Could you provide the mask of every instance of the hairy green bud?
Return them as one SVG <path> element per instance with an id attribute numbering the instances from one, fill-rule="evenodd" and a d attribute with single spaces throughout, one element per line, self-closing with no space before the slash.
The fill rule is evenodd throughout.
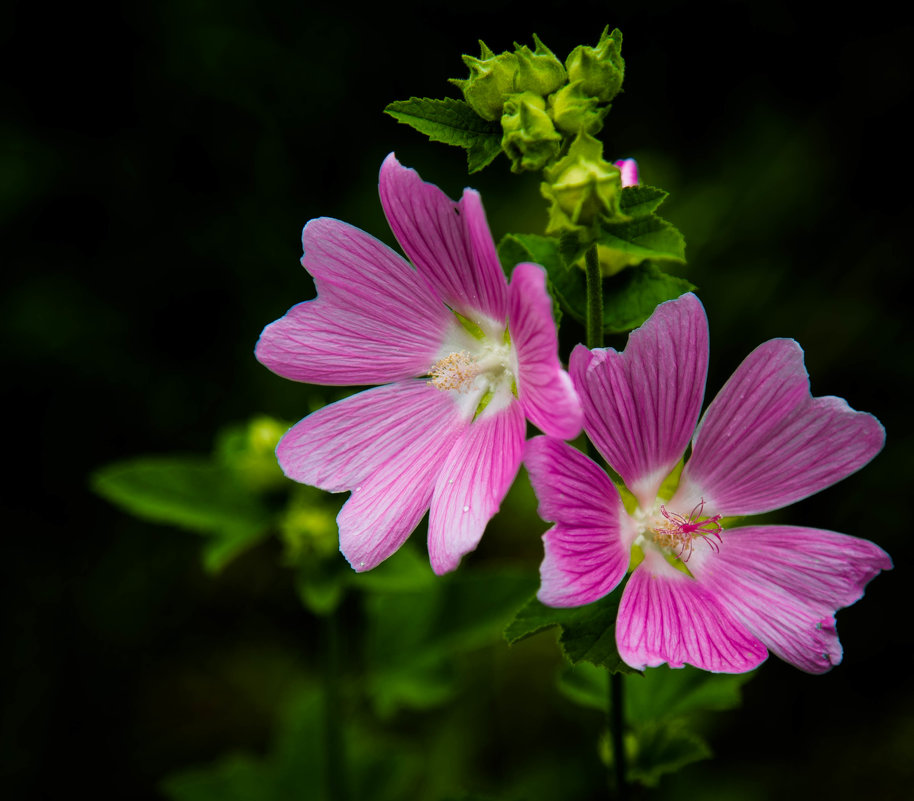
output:
<path id="1" fill-rule="evenodd" d="M 548 97 L 548 111 L 558 129 L 567 133 L 576 134 L 581 132 L 595 134 L 602 128 L 604 118 L 610 107 L 606 106 L 599 107 L 598 99 L 583 92 L 581 80 L 562 87 Z"/>
<path id="2" fill-rule="evenodd" d="M 622 35 L 618 29 L 614 29 L 610 35 L 608 25 L 604 30 L 596 47 L 579 46 L 574 49 L 565 61 L 569 82 L 582 81 L 581 88 L 584 93 L 595 97 L 602 102 L 610 102 L 621 89 L 624 75 L 624 61 L 621 55 Z"/>
<path id="3" fill-rule="evenodd" d="M 533 38 L 537 48 L 532 52 L 527 45 L 521 46 L 515 43 L 515 54 L 517 58 L 518 69 L 516 83 L 516 92 L 523 92 L 529 91 L 544 96 L 553 92 L 565 83 L 567 76 L 563 65 L 534 33 Z"/>
<path id="4" fill-rule="evenodd" d="M 518 58 L 514 53 L 505 52 L 497 56 L 480 40 L 481 55 L 478 59 L 464 54 L 462 59 L 470 71 L 470 77 L 466 79 L 450 79 L 462 92 L 466 101 L 477 114 L 484 119 L 492 121 L 496 120 L 501 116 L 506 95 L 515 92 L 515 80 L 518 70 Z"/>
<path id="5" fill-rule="evenodd" d="M 541 194 L 550 202 L 549 219 L 546 230 L 546 234 L 558 234 L 571 231 L 582 232 L 594 225 L 600 219 L 613 219 L 619 217 L 619 204 L 621 189 L 621 176 L 619 168 L 602 158 L 602 144 L 588 133 L 580 133 L 573 142 L 567 154 L 545 171 L 546 181 L 541 184 Z"/>
<path id="6" fill-rule="evenodd" d="M 542 169 L 557 156 L 561 148 L 562 138 L 555 128 L 551 119 L 545 110 L 545 101 L 543 97 L 530 91 L 510 95 L 505 102 L 501 122 L 503 130 L 502 148 L 511 161 L 513 172 Z"/>

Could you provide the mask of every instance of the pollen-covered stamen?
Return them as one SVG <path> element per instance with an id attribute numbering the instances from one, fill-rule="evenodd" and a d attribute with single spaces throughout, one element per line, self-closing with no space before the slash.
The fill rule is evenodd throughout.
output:
<path id="1" fill-rule="evenodd" d="M 434 386 L 440 390 L 452 390 L 465 391 L 469 389 L 480 372 L 478 364 L 467 351 L 460 351 L 449 354 L 436 362 L 429 371 L 430 379 L 427 383 Z"/>
<path id="2" fill-rule="evenodd" d="M 722 518 L 720 514 L 701 519 L 704 501 L 702 498 L 687 516 L 668 511 L 662 504 L 659 511 L 667 522 L 653 528 L 652 540 L 660 547 L 677 551 L 676 555 L 683 561 L 688 561 L 692 553 L 696 537 L 705 537 L 704 541 L 714 550 L 718 551 L 717 542 L 722 541 L 720 535 L 722 528 L 719 522 Z"/>
<path id="3" fill-rule="evenodd" d="M 489 340 L 484 340 L 474 348 L 454 351 L 442 357 L 431 366 L 428 373 L 430 379 L 427 383 L 442 391 L 453 390 L 463 393 L 477 391 L 493 393 L 504 383 L 513 386 L 514 378 L 514 369 L 512 365 L 512 351 L 510 343 L 495 344 Z"/>

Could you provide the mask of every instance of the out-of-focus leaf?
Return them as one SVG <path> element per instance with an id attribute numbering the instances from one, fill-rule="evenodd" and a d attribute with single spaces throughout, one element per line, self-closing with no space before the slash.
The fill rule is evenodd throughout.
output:
<path id="1" fill-rule="evenodd" d="M 688 666 L 676 670 L 662 666 L 646 670 L 642 676 L 633 677 L 626 681 L 626 715 L 628 720 L 635 722 L 654 722 L 659 723 L 706 710 L 724 710 L 738 707 L 742 701 L 741 688 L 755 673 L 731 674 L 713 674 Z"/>
<path id="2" fill-rule="evenodd" d="M 193 531 L 208 532 L 249 528 L 264 524 L 267 519 L 265 511 L 255 496 L 241 488 L 232 471 L 205 458 L 189 457 L 149 457 L 111 464 L 96 471 L 92 478 L 92 486 L 96 492 L 132 514 L 152 521 L 173 524 Z"/>
<path id="3" fill-rule="evenodd" d="M 427 708 L 446 701 L 453 691 L 452 663 L 458 654 L 498 641 L 501 630 L 521 600 L 531 592 L 534 580 L 526 574 L 485 571 L 477 574 L 467 573 L 440 579 L 420 590 L 369 594 L 364 598 L 369 622 L 365 643 L 368 670 L 367 687 L 379 715 L 388 716 L 400 707 Z"/>
<path id="4" fill-rule="evenodd" d="M 439 581 L 431 569 L 427 559 L 419 555 L 408 543 L 377 567 L 364 573 L 357 573 L 350 571 L 347 575 L 347 583 L 354 588 L 372 592 L 388 593 L 421 591 Z"/>
<path id="5" fill-rule="evenodd" d="M 626 738 L 632 779 L 653 787 L 664 773 L 676 771 L 684 765 L 712 756 L 711 749 L 702 737 L 692 730 L 704 712 L 738 707 L 741 701 L 741 687 L 753 674 L 712 674 L 690 667 L 675 670 L 662 666 L 624 680 L 625 718 L 629 731 Z M 606 671 L 587 664 L 579 664 L 563 671 L 558 680 L 559 691 L 578 705 L 605 712 L 608 704 L 608 679 Z"/>
<path id="6" fill-rule="evenodd" d="M 688 764 L 712 757 L 712 751 L 704 739 L 686 729 L 684 724 L 676 723 L 641 727 L 638 732 L 634 753 L 629 756 L 628 776 L 630 780 L 637 781 L 648 786 L 656 786 L 662 775 L 676 771 Z"/>
<path id="7" fill-rule="evenodd" d="M 179 772 L 166 778 L 160 788 L 165 796 L 174 801 L 289 801 L 293 799 L 327 801 L 334 796 L 329 788 L 325 699 L 318 687 L 306 687 L 284 705 L 272 751 L 262 759 L 240 754 L 228 756 L 210 765 Z M 398 801 L 409 796 L 419 776 L 422 766 L 417 754 L 407 752 L 358 729 L 350 716 L 341 716 L 344 729 L 345 775 L 336 778 L 346 784 L 346 798 L 369 798 L 373 801 Z"/>
<path id="8" fill-rule="evenodd" d="M 203 551 L 204 566 L 211 572 L 218 572 L 232 559 L 261 540 L 269 532 L 270 515 L 256 494 L 239 483 L 236 472 L 207 458 L 189 457 L 148 457 L 112 464 L 98 470 L 92 475 L 92 487 L 100 495 L 138 517 L 160 523 L 165 523 L 208 535 Z"/>
<path id="9" fill-rule="evenodd" d="M 561 630 L 560 643 L 565 654 L 573 664 L 585 661 L 614 672 L 628 673 L 636 672 L 621 660 L 615 643 L 615 622 L 621 591 L 621 587 L 594 603 L 579 607 L 558 609 L 545 606 L 535 598 L 531 599 L 517 614 L 504 633 L 506 640 L 512 644 L 547 628 L 559 626 Z"/>

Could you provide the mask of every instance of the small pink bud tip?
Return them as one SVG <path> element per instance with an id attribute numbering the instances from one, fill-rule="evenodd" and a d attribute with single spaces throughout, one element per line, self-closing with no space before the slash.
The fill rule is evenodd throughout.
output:
<path id="1" fill-rule="evenodd" d="M 639 178 L 637 162 L 632 158 L 615 161 L 614 164 L 621 170 L 621 179 L 622 187 L 636 186 L 639 182 Z"/>

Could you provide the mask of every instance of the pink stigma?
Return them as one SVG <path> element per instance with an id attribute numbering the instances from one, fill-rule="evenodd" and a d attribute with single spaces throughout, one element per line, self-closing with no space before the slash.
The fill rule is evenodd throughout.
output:
<path id="1" fill-rule="evenodd" d="M 719 514 L 701 520 L 701 515 L 704 503 L 703 497 L 687 517 L 669 512 L 662 504 L 659 511 L 670 524 L 655 530 L 655 542 L 664 547 L 679 548 L 678 557 L 684 561 L 688 561 L 693 549 L 693 542 L 695 538 L 710 535 L 716 538 L 718 542 L 722 541 L 720 535 L 722 528 L 719 522 L 723 516 Z M 719 550 L 716 542 L 710 538 L 704 541 L 717 552 Z"/>

